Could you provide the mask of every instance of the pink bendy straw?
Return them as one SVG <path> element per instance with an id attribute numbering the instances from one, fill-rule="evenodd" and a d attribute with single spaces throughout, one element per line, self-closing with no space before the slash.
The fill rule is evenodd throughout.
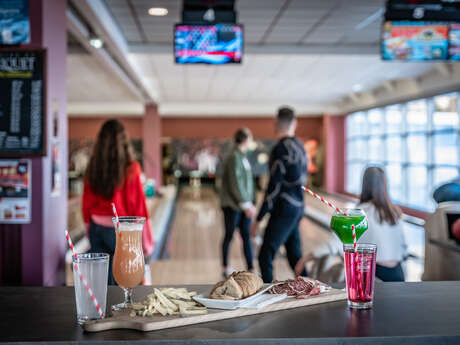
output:
<path id="1" fill-rule="evenodd" d="M 84 285 L 85 289 L 88 293 L 89 294 L 92 301 L 101 318 L 105 317 L 104 316 L 104 313 L 101 308 L 92 290 L 87 281 L 79 270 L 78 267 L 77 263 L 74 263 L 74 269 L 78 274 L 80 279 Z M 77 255 L 75 252 L 73 243 L 67 230 L 65 230 L 65 235 L 69 246 L 72 252 L 72 254 L 77 260 Z"/>

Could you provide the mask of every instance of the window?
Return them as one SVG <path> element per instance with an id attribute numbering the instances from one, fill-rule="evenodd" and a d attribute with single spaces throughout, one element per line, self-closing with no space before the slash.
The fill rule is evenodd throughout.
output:
<path id="1" fill-rule="evenodd" d="M 420 100 L 422 101 L 417 101 L 411 102 L 407 104 L 407 132 L 426 131 L 427 129 L 428 120 L 427 111 L 427 105 L 425 100 Z"/>
<path id="2" fill-rule="evenodd" d="M 411 134 L 407 136 L 407 147 L 408 153 L 407 158 L 408 162 L 415 163 L 423 163 L 427 162 L 427 138 L 425 134 Z"/>
<path id="3" fill-rule="evenodd" d="M 410 166 L 407 171 L 408 177 L 408 195 L 407 202 L 408 206 L 418 208 L 425 208 L 427 205 L 427 199 L 429 198 L 428 187 L 428 178 L 427 169 L 422 166 Z"/>
<path id="4" fill-rule="evenodd" d="M 434 181 L 433 185 L 436 187 L 447 181 L 452 180 L 459 176 L 459 172 L 458 168 L 452 167 L 442 167 L 438 168 L 435 168 L 434 173 Z"/>
<path id="5" fill-rule="evenodd" d="M 459 165 L 458 148 L 458 132 L 453 133 L 438 133 L 433 135 L 434 147 L 434 162 L 437 164 Z"/>
<path id="6" fill-rule="evenodd" d="M 404 153 L 403 140 L 401 136 L 390 135 L 386 137 L 385 141 L 387 156 L 386 158 L 388 162 L 403 162 L 404 160 Z"/>
<path id="7" fill-rule="evenodd" d="M 392 199 L 397 202 L 402 202 L 404 193 L 403 186 L 403 168 L 401 164 L 388 164 L 386 167 L 386 171 L 388 182 L 389 192 Z"/>
<path id="8" fill-rule="evenodd" d="M 369 150 L 368 159 L 370 162 L 374 162 L 378 164 L 378 163 L 382 161 L 384 157 L 384 153 L 383 140 L 379 137 L 371 137 L 368 142 L 368 148 Z"/>
<path id="9" fill-rule="evenodd" d="M 391 133 L 401 133 L 403 130 L 403 121 L 401 107 L 400 105 L 393 105 L 395 106 L 390 106 L 386 108 L 385 121 L 386 129 L 386 133 L 390 134 Z"/>
<path id="10" fill-rule="evenodd" d="M 370 135 L 381 134 L 383 133 L 383 117 L 382 110 L 380 109 L 373 109 L 368 112 L 368 131 Z"/>
<path id="11" fill-rule="evenodd" d="M 457 98 L 456 94 L 451 94 L 449 95 L 444 95 L 436 97 L 433 100 L 434 105 L 433 122 L 433 129 L 459 129 L 459 119 L 457 111 L 458 107 Z"/>
<path id="12" fill-rule="evenodd" d="M 349 138 L 357 136 L 362 136 L 366 134 L 366 120 L 365 113 L 359 112 L 355 113 L 353 117 L 348 118 L 347 127 L 347 135 Z"/>
<path id="13" fill-rule="evenodd" d="M 422 210 L 431 211 L 436 207 L 431 195 L 435 188 L 442 184 L 460 176 L 460 120 L 458 111 L 459 103 L 459 94 L 451 93 L 426 99 L 417 100 L 402 104 L 391 105 L 384 108 L 377 108 L 350 114 L 347 118 L 347 175 L 346 188 L 348 192 L 359 194 L 361 190 L 361 179 L 365 167 L 371 165 L 378 165 L 383 167 L 387 174 L 390 197 L 397 203 Z"/>

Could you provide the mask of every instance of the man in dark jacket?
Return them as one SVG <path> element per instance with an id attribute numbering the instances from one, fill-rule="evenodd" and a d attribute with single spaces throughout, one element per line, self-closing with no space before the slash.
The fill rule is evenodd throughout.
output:
<path id="1" fill-rule="evenodd" d="M 307 177 L 307 158 L 301 141 L 294 136 L 297 124 L 293 109 L 286 107 L 279 109 L 276 121 L 276 134 L 279 141 L 272 150 L 269 163 L 270 179 L 263 203 L 257 217 L 257 221 L 253 223 L 251 230 L 252 237 L 257 234 L 259 223 L 266 214 L 270 212 L 270 218 L 265 232 L 262 246 L 259 255 L 259 264 L 264 282 L 268 283 L 273 280 L 273 268 L 272 262 L 280 246 L 285 246 L 289 263 L 293 271 L 301 255 L 301 241 L 299 233 L 299 224 L 304 212 L 304 194 L 301 186 L 305 185 Z M 301 275 L 307 275 L 305 269 Z"/>

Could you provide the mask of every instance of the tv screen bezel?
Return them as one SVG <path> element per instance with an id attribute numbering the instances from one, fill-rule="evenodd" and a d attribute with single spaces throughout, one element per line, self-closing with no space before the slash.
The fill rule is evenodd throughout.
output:
<path id="1" fill-rule="evenodd" d="M 244 24 L 219 22 L 220 23 L 202 23 L 204 24 L 196 23 L 176 23 L 174 26 L 172 45 L 173 45 L 173 56 L 175 64 L 180 65 L 208 65 L 212 66 L 227 65 L 235 65 L 242 64 L 245 52 L 245 33 Z M 238 61 L 232 61 L 221 64 L 216 64 L 202 61 L 198 62 L 189 63 L 181 63 L 177 61 L 176 50 L 176 46 L 175 42 L 176 38 L 175 34 L 178 26 L 201 26 L 201 27 L 205 26 L 209 27 L 219 25 L 237 26 L 241 28 L 242 32 L 242 39 L 243 43 L 242 44 L 241 59 Z"/>

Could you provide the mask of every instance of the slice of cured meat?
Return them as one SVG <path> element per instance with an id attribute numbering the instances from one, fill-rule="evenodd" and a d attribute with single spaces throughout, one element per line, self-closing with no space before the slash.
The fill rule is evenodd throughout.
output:
<path id="1" fill-rule="evenodd" d="M 296 279 L 292 279 L 282 282 L 278 282 L 279 284 L 271 288 L 268 292 L 272 294 L 286 294 L 293 297 L 300 298 L 307 298 L 313 295 L 317 295 L 331 287 L 323 283 L 313 279 L 304 277 L 297 277 Z"/>

